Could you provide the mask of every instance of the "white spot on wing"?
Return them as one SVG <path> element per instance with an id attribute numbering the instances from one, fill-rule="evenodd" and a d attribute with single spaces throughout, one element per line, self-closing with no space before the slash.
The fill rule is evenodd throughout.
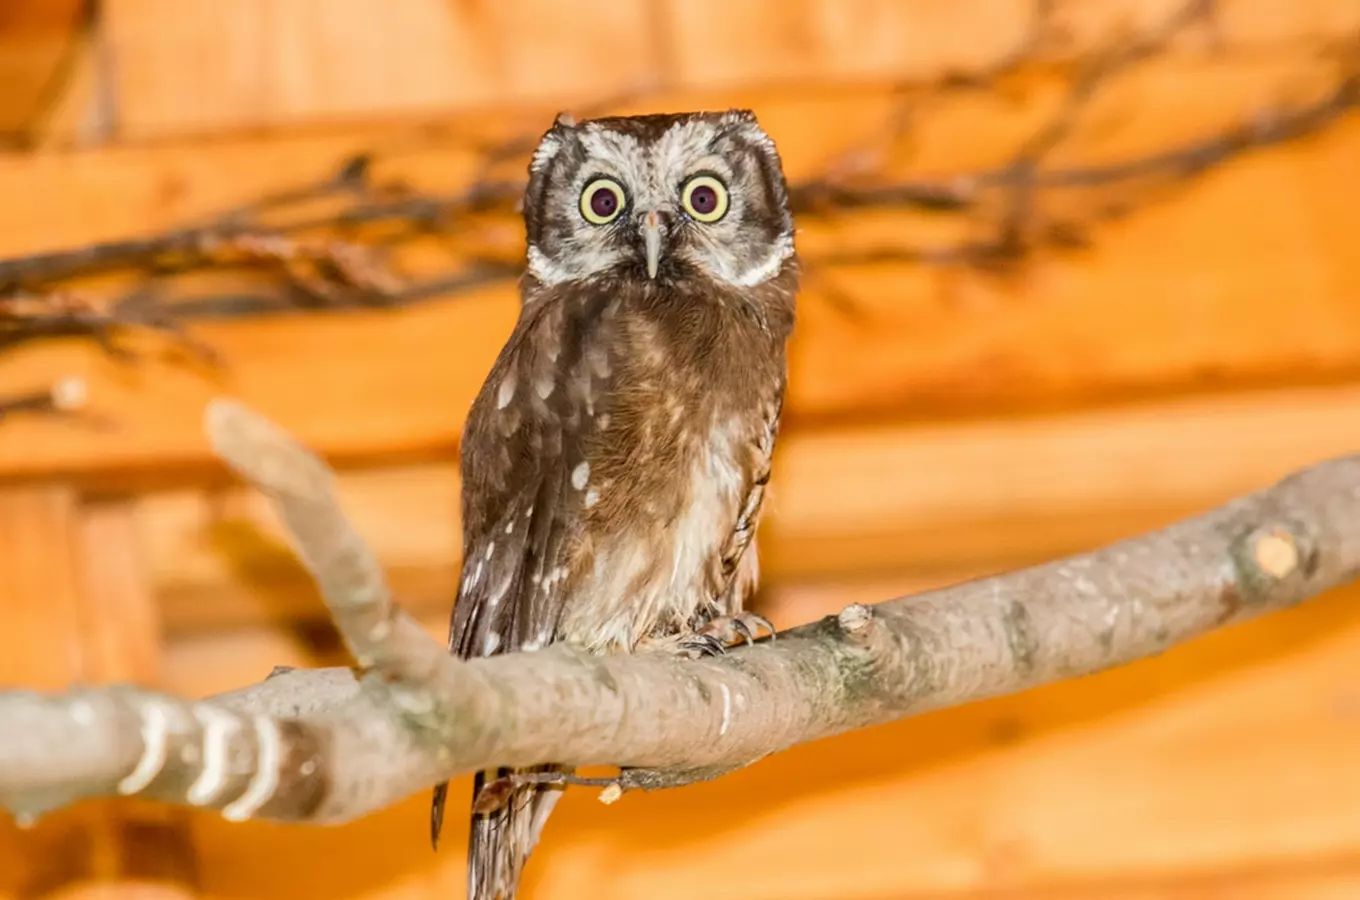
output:
<path id="1" fill-rule="evenodd" d="M 549 398 L 555 389 L 555 385 L 552 380 L 546 378 L 535 381 L 535 391 L 541 400 L 545 400 Z"/>
<path id="2" fill-rule="evenodd" d="M 600 500 L 600 494 L 598 490 L 592 487 L 586 494 L 584 501 L 585 508 L 591 508 Z"/>
<path id="3" fill-rule="evenodd" d="M 502 381 L 499 387 L 497 397 L 497 409 L 504 409 L 510 402 L 513 398 L 516 388 L 516 378 L 515 373 L 511 372 Z"/>
<path id="4" fill-rule="evenodd" d="M 589 463 L 583 461 L 574 468 L 571 474 L 571 482 L 573 487 L 578 490 L 584 489 L 589 479 L 590 469 Z"/>
<path id="5" fill-rule="evenodd" d="M 501 639 L 499 633 L 492 631 L 487 634 L 484 642 L 483 653 L 488 656 L 494 653 L 500 647 Z"/>

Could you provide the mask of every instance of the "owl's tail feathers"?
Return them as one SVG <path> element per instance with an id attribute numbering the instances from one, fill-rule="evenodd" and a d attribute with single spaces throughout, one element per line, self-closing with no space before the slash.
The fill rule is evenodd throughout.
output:
<path id="1" fill-rule="evenodd" d="M 474 781 L 472 821 L 468 849 L 468 900 L 515 900 L 524 865 L 538 842 L 545 824 L 562 791 L 561 787 L 542 785 L 523 785 L 507 789 L 509 793 L 493 797 L 498 779 L 510 774 L 510 769 L 477 773 Z M 485 805 L 498 804 L 488 812 L 477 811 L 479 801 Z M 557 771 L 557 767 L 545 766 L 526 771 Z M 491 791 L 484 797 L 484 790 L 490 783 Z"/>
<path id="2" fill-rule="evenodd" d="M 430 836 L 432 847 L 437 851 L 440 834 L 442 827 L 448 791 L 448 782 L 442 782 L 433 789 L 430 824 Z"/>

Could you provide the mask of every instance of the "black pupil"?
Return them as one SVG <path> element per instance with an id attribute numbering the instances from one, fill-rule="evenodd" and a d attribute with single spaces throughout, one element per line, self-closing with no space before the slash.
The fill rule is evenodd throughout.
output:
<path id="1" fill-rule="evenodd" d="M 695 188 L 691 194 L 691 203 L 695 210 L 703 214 L 708 214 L 715 210 L 717 205 L 717 193 L 711 186 L 702 185 Z"/>
<path id="2" fill-rule="evenodd" d="M 603 219 L 613 215 L 617 207 L 617 199 L 612 190 L 605 187 L 595 189 L 590 201 L 590 206 L 593 213 Z"/>

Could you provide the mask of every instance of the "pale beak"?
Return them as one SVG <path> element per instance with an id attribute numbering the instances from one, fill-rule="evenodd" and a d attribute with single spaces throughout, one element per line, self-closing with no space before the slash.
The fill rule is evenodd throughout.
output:
<path id="1" fill-rule="evenodd" d="M 660 217 L 656 211 L 650 211 L 644 216 L 641 228 L 645 249 L 647 274 L 649 279 L 655 279 L 658 271 L 663 233 L 663 228 Z"/>

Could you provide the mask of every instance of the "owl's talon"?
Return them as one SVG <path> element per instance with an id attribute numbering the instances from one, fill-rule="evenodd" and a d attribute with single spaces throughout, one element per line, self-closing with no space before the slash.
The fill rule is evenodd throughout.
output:
<path id="1" fill-rule="evenodd" d="M 755 643 L 754 636 L 751 628 L 741 618 L 734 618 L 732 621 L 732 628 L 746 645 L 752 645 Z"/>
<path id="2" fill-rule="evenodd" d="M 757 633 L 762 630 L 768 632 L 770 639 L 774 639 L 776 631 L 773 625 L 767 618 L 751 612 L 742 612 L 735 616 L 726 616 L 712 619 L 698 633 L 713 636 L 727 648 L 739 643 L 755 645 Z"/>
<path id="3" fill-rule="evenodd" d="M 683 639 L 679 645 L 680 652 L 695 659 L 720 656 L 726 653 L 727 647 L 717 636 L 709 633 L 697 633 Z"/>

